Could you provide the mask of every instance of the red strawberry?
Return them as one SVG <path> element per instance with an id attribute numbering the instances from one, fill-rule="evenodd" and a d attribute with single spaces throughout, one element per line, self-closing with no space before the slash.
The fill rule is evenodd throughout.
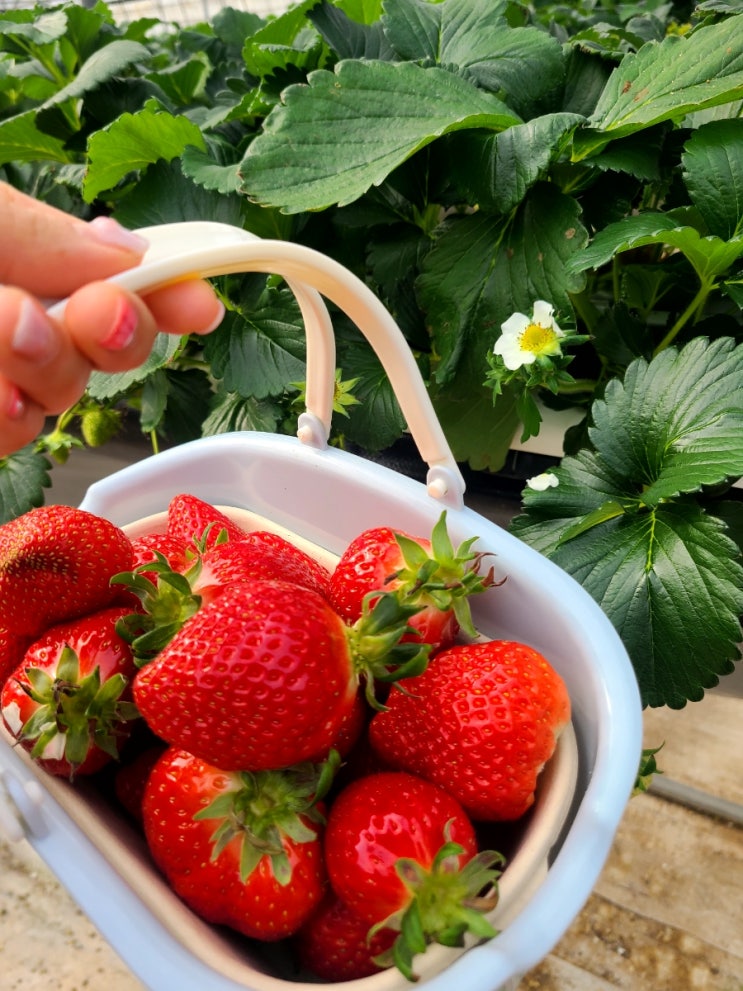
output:
<path id="1" fill-rule="evenodd" d="M 494 907 L 497 896 L 493 883 L 499 874 L 493 867 L 503 859 L 492 851 L 478 853 L 473 826 L 457 801 L 435 785 L 404 772 L 381 772 L 358 779 L 345 788 L 334 801 L 328 817 L 324 843 L 326 865 L 333 891 L 354 913 L 376 930 L 388 928 L 398 931 L 390 961 L 412 980 L 412 957 L 432 941 L 461 946 L 465 932 L 471 931 L 484 938 L 496 934 L 482 913 Z"/>
<path id="2" fill-rule="evenodd" d="M 206 547 L 212 547 L 219 539 L 243 539 L 247 533 L 224 513 L 205 501 L 191 494 L 183 493 L 173 497 L 169 503 L 167 517 L 167 532 L 169 536 L 184 545 L 190 545 L 193 540 L 204 541 Z"/>
<path id="3" fill-rule="evenodd" d="M 193 562 L 193 556 L 189 556 L 187 552 L 187 545 L 173 537 L 162 533 L 151 533 L 132 539 L 133 558 L 131 570 L 137 569 L 152 581 L 156 579 L 157 572 L 146 572 L 141 566 L 158 560 L 158 555 L 162 555 L 174 571 L 182 572 L 188 569 Z"/>
<path id="4" fill-rule="evenodd" d="M 326 595 L 330 576 L 326 569 L 310 556 L 281 537 L 264 531 L 256 531 L 242 538 L 213 546 L 202 554 L 193 576 L 188 575 L 194 592 L 202 597 L 202 602 L 207 602 L 229 584 L 238 581 L 267 580 L 281 580 L 312 589 L 321 594 Z"/>
<path id="5" fill-rule="evenodd" d="M 372 747 L 393 766 L 417 773 L 452 793 L 475 820 L 511 820 L 519 818 L 533 803 L 538 774 L 555 749 L 557 735 L 570 719 L 570 702 L 565 683 L 542 655 L 527 645 L 508 641 L 492 641 L 454 647 L 435 655 L 424 674 L 400 682 L 403 690 L 390 693 L 386 711 L 374 714 L 369 731 Z"/>
<path id="6" fill-rule="evenodd" d="M 139 714 L 131 701 L 131 684 L 135 671 L 131 648 L 115 633 L 115 623 L 127 610 L 113 608 L 53 627 L 30 647 L 21 664 L 6 681 L 1 694 L 2 716 L 9 731 L 43 768 L 52 774 L 71 777 L 93 773 L 116 757 L 130 733 L 130 722 Z"/>
<path id="7" fill-rule="evenodd" d="M 354 913 L 330 891 L 319 907 L 298 933 L 295 941 L 299 965 L 323 980 L 334 982 L 350 981 L 376 973 L 385 968 L 375 962 L 374 958 L 389 950 L 397 937 L 397 931 L 382 928 L 369 937 L 370 925 Z"/>
<path id="8" fill-rule="evenodd" d="M 327 881 L 321 849 L 322 807 L 315 804 L 328 780 L 315 765 L 303 765 L 279 772 L 228 773 L 209 765 L 185 751 L 172 747 L 157 761 L 148 778 L 142 807 L 145 835 L 154 860 L 176 893 L 202 918 L 213 923 L 227 925 L 248 936 L 272 942 L 296 932 L 320 902 Z"/>
<path id="9" fill-rule="evenodd" d="M 34 640 L 32 636 L 14 633 L 0 626 L 0 690 L 4 684 L 7 678 L 23 659 L 28 648 Z"/>
<path id="10" fill-rule="evenodd" d="M 324 754 L 334 745 L 339 729 L 356 704 L 357 686 L 343 622 L 318 593 L 283 582 L 234 583 L 194 615 L 136 678 L 134 692 L 139 709 L 154 733 L 225 770 L 253 770 L 279 768 Z"/>
<path id="11" fill-rule="evenodd" d="M 387 527 L 379 527 L 364 531 L 351 542 L 341 557 L 331 577 L 329 599 L 340 615 L 349 622 L 355 622 L 362 613 L 365 597 L 379 590 L 394 591 L 408 600 L 417 602 L 420 609 L 409 621 L 417 633 L 408 636 L 439 648 L 452 644 L 461 627 L 469 636 L 476 636 L 469 609 L 468 597 L 495 584 L 492 570 L 483 576 L 478 571 L 483 555 L 472 552 L 471 547 L 477 538 L 469 539 L 455 551 L 447 534 L 445 513 L 434 527 L 430 540 Z"/>
<path id="12" fill-rule="evenodd" d="M 133 819 L 141 823 L 143 818 L 142 809 L 144 794 L 148 778 L 155 764 L 165 751 L 165 745 L 153 745 L 140 752 L 117 769 L 114 781 L 114 792 L 117 800 Z"/>
<path id="13" fill-rule="evenodd" d="M 320 594 L 283 581 L 235 582 L 191 617 L 161 651 L 137 674 L 134 697 L 151 730 L 163 738 L 226 770 L 254 770 L 278 768 L 326 754 L 342 736 L 355 708 L 361 678 L 371 699 L 375 678 L 392 679 L 410 671 L 420 671 L 427 653 L 417 645 L 396 645 L 407 626 L 396 602 L 385 595 L 372 613 L 349 628 Z"/>
<path id="14" fill-rule="evenodd" d="M 72 507 L 52 505 L 32 510 L 0 527 L 0 613 L 4 630 L 17 636 L 37 637 L 51 625 L 108 607 L 114 601 L 117 591 L 108 584 L 114 574 L 132 568 L 131 542 L 124 532 L 106 519 Z"/>

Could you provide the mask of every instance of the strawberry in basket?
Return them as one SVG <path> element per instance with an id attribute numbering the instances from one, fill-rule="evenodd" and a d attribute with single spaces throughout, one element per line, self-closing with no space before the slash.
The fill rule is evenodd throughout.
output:
<path id="1" fill-rule="evenodd" d="M 361 616 L 365 598 L 380 590 L 395 591 L 399 596 L 419 602 L 419 610 L 409 619 L 412 630 L 406 637 L 424 642 L 438 649 L 453 644 L 460 629 L 473 638 L 478 634 L 473 627 L 468 599 L 496 584 L 492 568 L 485 575 L 479 571 L 484 555 L 471 550 L 477 538 L 468 539 L 455 551 L 446 528 L 446 514 L 442 513 L 429 538 L 415 537 L 390 527 L 376 527 L 362 532 L 348 545 L 333 572 L 329 594 L 330 601 L 341 616 L 349 622 L 354 622 Z"/>
<path id="2" fill-rule="evenodd" d="M 42 767 L 51 774 L 72 778 L 93 773 L 117 757 L 130 734 L 131 721 L 139 715 L 131 699 L 131 684 L 136 670 L 131 649 L 115 632 L 116 622 L 126 613 L 127 609 L 114 607 L 51 628 L 28 649 L 21 664 L 8 676 L 1 693 L 2 718 L 9 731 Z"/>
<path id="3" fill-rule="evenodd" d="M 369 730 L 370 745 L 389 765 L 421 775 L 452 794 L 475 820 L 515 820 L 524 814 L 534 801 L 537 777 L 555 749 L 557 737 L 570 718 L 570 700 L 563 680 L 540 653 L 524 644 L 505 641 L 489 641 L 453 647 L 437 654 L 422 674 L 399 682 L 403 690 L 390 693 L 386 710 L 373 715 Z"/>
<path id="4" fill-rule="evenodd" d="M 146 839 L 153 858 L 175 892 L 206 921 L 229 926 L 246 935 L 266 941 L 276 941 L 297 931 L 323 897 L 327 881 L 321 844 L 324 825 L 323 798 L 338 762 L 335 758 L 322 765 L 304 764 L 285 770 L 252 773 L 223 771 L 180 749 L 171 747 L 160 757 L 148 777 L 141 806 Z"/>
<path id="5" fill-rule="evenodd" d="M 108 584 L 113 575 L 132 566 L 131 542 L 124 532 L 109 521 L 82 510 L 66 506 L 51 505 L 31 510 L 0 527 L 0 685 L 21 659 L 26 648 L 51 625 L 111 606 L 118 592 Z"/>

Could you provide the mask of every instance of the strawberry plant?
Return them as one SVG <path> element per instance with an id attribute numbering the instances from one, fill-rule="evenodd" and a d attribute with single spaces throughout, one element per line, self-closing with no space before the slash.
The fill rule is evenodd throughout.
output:
<path id="1" fill-rule="evenodd" d="M 743 353 L 741 346 L 743 227 L 743 14 L 736 0 L 521 2 L 517 0 L 304 0 L 274 19 L 227 7 L 208 23 L 182 26 L 144 17 L 126 24 L 101 0 L 88 9 L 70 3 L 0 16 L 0 178 L 84 217 L 110 212 L 129 227 L 188 219 L 222 220 L 270 237 L 303 242 L 338 259 L 365 280 L 394 314 L 416 357 L 455 457 L 477 470 L 498 471 L 514 437 L 538 434 L 545 407 L 575 408 L 581 421 L 566 437 L 566 460 L 527 491 L 515 532 L 569 570 L 600 603 L 625 640 L 647 705 L 683 706 L 733 669 L 743 601 L 740 503 L 727 487 L 743 475 Z M 87 397 L 30 447 L 0 465 L 0 500 L 6 518 L 42 501 L 52 462 L 85 441 L 104 442 L 127 411 L 158 445 L 231 429 L 294 430 L 304 371 L 304 337 L 296 303 L 279 279 L 255 275 L 217 280 L 229 314 L 208 340 L 159 340 L 148 363 L 131 373 L 93 377 Z M 354 328 L 339 319 L 336 443 L 352 442 L 371 452 L 388 447 L 405 432 L 403 418 L 379 364 Z"/>

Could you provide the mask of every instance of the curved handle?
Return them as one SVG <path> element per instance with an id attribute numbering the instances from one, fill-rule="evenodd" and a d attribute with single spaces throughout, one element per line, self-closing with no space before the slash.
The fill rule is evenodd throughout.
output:
<path id="1" fill-rule="evenodd" d="M 356 324 L 377 354 L 390 381 L 422 459 L 428 464 L 427 489 L 431 496 L 454 508 L 462 508 L 465 484 L 437 418 L 420 372 L 402 332 L 388 311 L 370 289 L 348 269 L 318 251 L 302 245 L 277 240 L 263 239 L 228 224 L 196 221 L 145 228 L 139 232 L 152 243 L 141 265 L 112 277 L 111 281 L 137 292 L 149 291 L 188 277 L 206 277 L 252 271 L 282 275 L 296 296 L 305 321 L 307 336 L 307 411 L 299 416 L 298 435 L 303 442 L 324 447 L 330 430 L 335 369 L 335 342 L 328 312 L 318 293 L 334 302 Z M 59 316 L 65 305 L 65 300 L 50 308 L 51 315 Z"/>

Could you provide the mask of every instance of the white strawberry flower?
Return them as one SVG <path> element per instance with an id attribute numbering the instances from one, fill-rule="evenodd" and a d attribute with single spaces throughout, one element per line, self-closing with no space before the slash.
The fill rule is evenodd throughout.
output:
<path id="1" fill-rule="evenodd" d="M 558 486 L 559 480 L 552 472 L 545 472 L 526 480 L 526 486 L 536 491 L 545 491 L 549 488 Z"/>
<path id="2" fill-rule="evenodd" d="M 493 349 L 494 354 L 500 355 L 507 369 L 515 370 L 524 365 L 530 365 L 540 356 L 558 356 L 562 354 L 559 340 L 566 336 L 553 319 L 554 307 L 544 300 L 537 300 L 534 304 L 531 318 L 519 312 L 512 314 L 501 326 L 502 332 Z"/>

